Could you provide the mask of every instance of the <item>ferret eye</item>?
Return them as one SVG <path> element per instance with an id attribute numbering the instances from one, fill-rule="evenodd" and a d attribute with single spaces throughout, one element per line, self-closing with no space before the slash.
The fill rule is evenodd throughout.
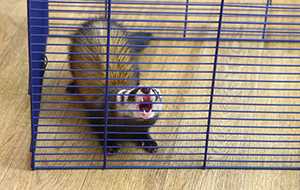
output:
<path id="1" fill-rule="evenodd" d="M 152 89 L 152 90 L 155 95 L 155 101 L 158 101 L 159 97 L 160 96 L 158 91 L 156 89 Z"/>
<path id="2" fill-rule="evenodd" d="M 125 102 L 126 98 L 125 100 L 125 96 L 127 91 L 126 90 L 122 90 L 117 93 L 118 94 L 117 97 L 119 98 L 117 98 L 119 102 Z"/>
<path id="3" fill-rule="evenodd" d="M 129 95 L 127 100 L 130 102 L 134 102 L 135 100 L 135 96 L 134 96 L 130 94 L 131 95 Z"/>
<path id="4" fill-rule="evenodd" d="M 124 102 L 125 100 L 125 95 L 126 91 L 122 92 L 121 98 L 121 102 Z"/>
<path id="5" fill-rule="evenodd" d="M 135 100 L 135 96 L 139 90 L 141 88 L 137 88 L 133 89 L 129 94 L 128 99 L 129 102 L 134 102 Z"/>

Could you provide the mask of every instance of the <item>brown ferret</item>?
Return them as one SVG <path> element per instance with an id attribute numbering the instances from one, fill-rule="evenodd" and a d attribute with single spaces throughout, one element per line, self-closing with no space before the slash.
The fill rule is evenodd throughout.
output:
<path id="1" fill-rule="evenodd" d="M 106 63 L 107 39 L 107 22 L 102 18 L 84 23 L 71 39 L 72 43 L 70 47 L 70 67 L 73 80 L 67 89 L 68 93 L 78 93 L 80 98 L 84 103 L 85 108 L 89 110 L 87 113 L 90 118 L 90 122 L 97 125 L 97 132 L 101 133 L 100 137 L 103 140 L 105 122 L 104 118 L 108 115 L 107 138 L 107 151 L 113 153 L 118 151 L 118 139 L 126 139 L 134 141 L 148 152 L 153 153 L 157 151 L 157 143 L 149 134 L 150 127 L 155 124 L 162 109 L 160 91 L 154 88 L 141 86 L 139 82 L 139 77 L 138 54 L 146 48 L 151 38 L 151 33 L 138 32 L 134 33 L 130 33 L 120 24 L 112 22 L 110 28 L 110 49 L 108 81 L 106 81 Z M 105 116 L 105 92 L 106 82 L 108 85 L 108 111 Z M 93 119 L 96 117 L 100 119 Z"/>

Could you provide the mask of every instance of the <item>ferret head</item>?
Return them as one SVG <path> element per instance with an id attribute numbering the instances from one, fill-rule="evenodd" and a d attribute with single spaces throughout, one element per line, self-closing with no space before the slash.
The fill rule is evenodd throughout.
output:
<path id="1" fill-rule="evenodd" d="M 119 91 L 116 100 L 117 98 L 117 105 L 115 109 L 120 110 L 119 115 L 121 116 L 130 117 L 138 119 L 142 119 L 146 120 L 151 119 L 158 116 L 160 111 L 162 110 L 162 99 L 160 95 L 160 91 L 158 89 L 154 88 L 140 87 L 139 87 L 132 89 L 128 90 L 124 89 Z"/>

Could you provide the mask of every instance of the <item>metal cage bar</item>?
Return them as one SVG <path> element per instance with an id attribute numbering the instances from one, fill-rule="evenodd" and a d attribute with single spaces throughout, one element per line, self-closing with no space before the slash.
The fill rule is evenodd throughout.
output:
<path id="1" fill-rule="evenodd" d="M 209 139 L 211 123 L 213 106 L 214 102 L 213 100 L 214 98 L 215 83 L 216 81 L 217 68 L 219 53 L 220 40 L 222 29 L 223 14 L 224 4 L 225 0 L 221 0 L 220 7 L 219 19 L 218 24 L 218 30 L 216 40 L 215 53 L 213 65 L 212 78 L 210 94 L 209 106 L 208 115 L 207 130 L 206 135 L 206 139 L 204 156 L 203 167 L 206 168 L 208 152 Z"/>
<path id="2" fill-rule="evenodd" d="M 109 115 L 108 117 L 109 105 L 109 94 L 108 90 L 109 86 L 109 81 L 110 63 L 110 47 L 111 29 L 111 0 L 107 0 L 106 3 L 106 8 L 107 12 L 105 15 L 107 19 L 107 35 L 106 54 L 106 62 L 105 81 L 105 103 L 104 101 L 105 107 L 104 111 L 105 113 L 105 119 L 104 117 L 105 122 L 104 141 L 104 156 L 103 169 L 106 169 L 107 159 L 107 141 L 108 137 L 107 132 L 108 134 L 108 128 L 107 130 L 109 123 L 108 124 Z"/>
<path id="3" fill-rule="evenodd" d="M 43 70 L 34 70 L 37 69 L 44 69 L 44 62 L 43 64 L 44 57 L 44 53 L 46 50 L 46 45 L 34 45 L 38 43 L 47 44 L 47 37 L 45 36 L 42 37 L 34 36 L 36 34 L 43 34 L 48 35 L 48 21 L 44 19 L 39 19 L 39 17 L 48 18 L 48 2 L 32 2 L 28 0 L 28 36 L 29 42 L 28 40 L 29 58 L 29 93 L 31 96 L 31 126 L 32 133 L 30 149 L 32 153 L 32 167 L 35 168 L 35 156 L 36 142 L 37 136 L 36 136 L 38 120 L 40 105 L 39 103 L 32 103 L 41 100 L 41 96 L 32 96 L 32 94 L 39 93 L 43 92 L 41 87 L 36 88 L 32 88 L 32 86 L 37 85 L 42 85 L 43 81 L 41 78 L 35 78 L 38 77 L 43 77 L 44 75 Z M 45 26 L 44 30 L 38 27 L 33 27 L 36 25 Z M 43 11 L 34 11 L 38 8 L 43 9 Z"/>

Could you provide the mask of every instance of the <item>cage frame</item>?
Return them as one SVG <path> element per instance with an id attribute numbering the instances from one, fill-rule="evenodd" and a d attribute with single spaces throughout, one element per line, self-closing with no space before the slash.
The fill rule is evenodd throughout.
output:
<path id="1" fill-rule="evenodd" d="M 209 144 L 211 131 L 211 125 L 215 93 L 214 95 L 219 55 L 219 47 L 221 42 L 232 41 L 232 39 L 221 38 L 224 12 L 224 5 L 227 0 L 219 0 L 219 16 L 217 22 L 217 30 L 215 38 L 211 38 L 197 39 L 200 41 L 211 41 L 216 43 L 215 48 L 211 82 L 209 100 L 209 107 L 205 139 L 204 156 L 203 165 L 197 167 L 193 166 L 189 167 L 187 166 L 183 167 L 177 166 L 176 167 L 150 166 L 141 167 L 135 166 L 127 166 L 114 167 L 106 165 L 108 156 L 107 151 L 103 152 L 104 159 L 103 166 L 82 166 L 66 168 L 67 167 L 35 167 L 35 155 L 37 134 L 38 130 L 40 104 L 42 91 L 44 71 L 43 70 L 47 65 L 47 57 L 45 56 L 46 48 L 49 23 L 48 24 L 49 12 L 49 1 L 35 0 L 28 0 L 28 36 L 29 58 L 29 93 L 31 101 L 31 141 L 30 150 L 32 155 L 32 159 L 31 163 L 32 169 L 143 169 L 147 168 L 150 169 L 207 169 L 245 169 L 290 170 L 300 170 L 300 167 L 260 167 L 216 166 L 207 166 Z M 106 114 L 105 118 L 104 145 L 104 149 L 107 150 L 108 104 L 108 81 L 110 58 L 110 40 L 112 8 L 112 0 L 105 0 L 105 12 L 108 25 L 107 29 L 106 60 L 106 69 L 105 106 Z M 273 42 L 294 43 L 299 43 L 300 40 L 272 40 L 267 38 L 269 12 L 272 5 L 272 0 L 266 0 L 264 7 L 265 7 L 265 11 L 263 28 L 261 32 L 261 39 L 247 39 L 250 41 Z M 185 5 L 184 25 L 182 41 L 186 40 L 188 28 L 188 13 L 190 2 L 191 1 L 187 0 L 182 4 Z M 165 40 L 161 38 L 157 40 Z M 187 40 L 195 40 L 195 38 Z"/>

